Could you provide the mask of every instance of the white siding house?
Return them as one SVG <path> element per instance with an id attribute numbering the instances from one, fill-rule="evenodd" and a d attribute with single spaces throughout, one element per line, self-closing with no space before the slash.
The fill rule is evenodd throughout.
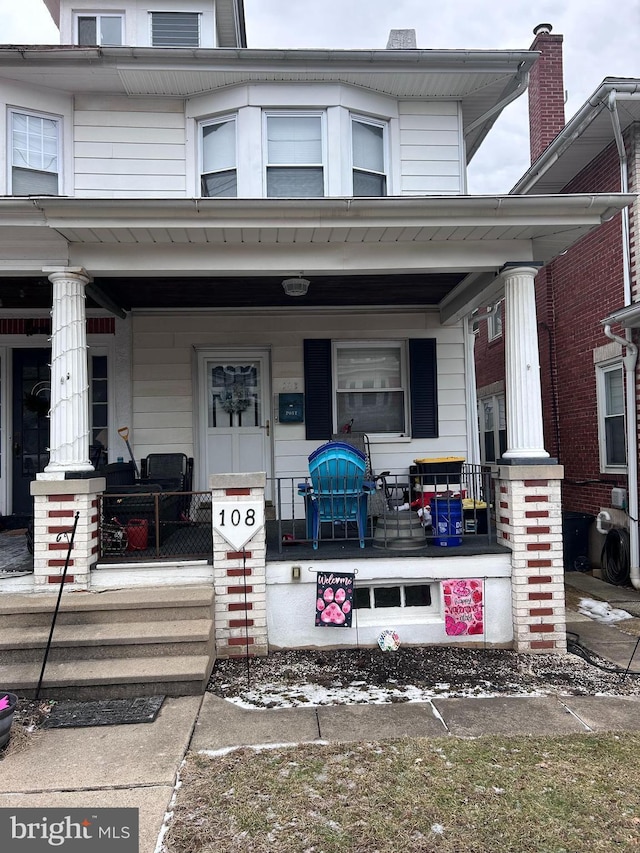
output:
<path id="1" fill-rule="evenodd" d="M 64 512 L 69 501 L 97 508 L 106 484 L 91 455 L 97 445 L 111 464 L 128 453 L 117 431 L 126 426 L 135 459 L 158 453 L 182 453 L 194 460 L 194 489 L 207 491 L 214 477 L 267 475 L 259 489 L 276 508 L 279 478 L 294 484 L 308 475 L 308 456 L 353 417 L 353 429 L 369 434 L 374 466 L 406 481 L 415 459 L 452 456 L 479 463 L 470 317 L 474 309 L 506 295 L 508 448 L 495 485 L 497 540 L 481 557 L 474 546 L 447 560 L 440 550 L 364 562 L 358 552 L 335 564 L 335 571 L 350 566 L 369 584 L 429 584 L 432 604 L 398 616 L 410 642 L 454 642 L 446 631 L 441 581 L 452 576 L 486 581 L 488 632 L 464 640 L 538 650 L 563 647 L 559 486 L 562 474 L 543 448 L 533 285 L 536 269 L 630 201 L 622 194 L 547 197 L 467 196 L 466 166 L 504 107 L 521 92 L 537 54 L 531 51 L 361 50 L 256 50 L 246 47 L 242 3 L 229 0 L 101 3 L 98 8 L 78 2 L 45 0 L 61 32 L 62 46 L 0 47 L 0 157 L 5 157 L 0 180 L 0 513 L 30 516 L 36 499 L 35 573 L 19 589 L 40 590 L 60 571 L 51 558 L 49 512 Z M 268 623 L 273 646 L 349 643 L 305 628 L 301 610 L 284 629 L 280 613 L 283 592 L 300 604 L 314 595 L 304 562 L 302 584 L 292 583 L 292 557 L 267 555 L 261 563 L 270 592 L 256 582 L 256 647 L 264 648 Z M 97 509 L 89 519 L 76 555 L 75 583 L 79 589 L 143 582 L 143 573 L 100 565 Z M 225 407 L 215 377 L 227 368 L 255 383 L 252 423 Z M 553 596 L 551 615 L 531 614 L 527 586 L 537 574 Z M 523 523 L 525 503 L 539 501 L 551 518 L 540 536 Z M 283 394 L 303 394 L 305 416 L 292 424 L 279 420 Z M 215 558 L 192 577 L 213 579 L 222 608 L 227 594 Z M 166 564 L 165 578 L 189 580 L 191 569 L 175 558 Z M 306 279 L 305 295 L 286 295 L 283 279 Z M 366 617 L 368 643 L 384 623 L 373 610 Z"/>

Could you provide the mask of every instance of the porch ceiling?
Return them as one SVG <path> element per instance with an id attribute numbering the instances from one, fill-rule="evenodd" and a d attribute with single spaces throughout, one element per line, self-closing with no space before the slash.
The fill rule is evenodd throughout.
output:
<path id="1" fill-rule="evenodd" d="M 93 282 L 101 292 L 127 311 L 137 309 L 246 308 L 266 307 L 285 308 L 371 306 L 413 306 L 434 307 L 465 278 L 466 272 L 441 274 L 399 275 L 309 276 L 311 285 L 306 296 L 294 298 L 285 295 L 281 284 L 283 276 L 215 277 L 140 277 L 132 278 L 96 277 Z M 29 278 L 0 278 L 0 299 L 4 309 L 50 309 L 52 296 L 51 285 L 46 276 Z M 87 307 L 99 307 L 89 297 Z"/>

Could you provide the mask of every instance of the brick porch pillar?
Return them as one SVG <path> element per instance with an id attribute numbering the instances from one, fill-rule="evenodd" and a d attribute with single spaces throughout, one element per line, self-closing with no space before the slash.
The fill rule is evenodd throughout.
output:
<path id="1" fill-rule="evenodd" d="M 512 550 L 512 613 L 514 637 L 514 649 L 519 652 L 566 652 L 566 633 L 560 485 L 564 474 L 563 467 L 558 465 L 528 465 L 500 465 L 496 512 L 498 541 Z"/>
<path id="2" fill-rule="evenodd" d="M 244 657 L 247 651 L 253 656 L 263 656 L 268 654 L 268 645 L 266 611 L 266 536 L 264 527 L 246 544 L 244 560 L 242 551 L 234 550 L 217 531 L 213 529 L 213 566 L 214 572 L 216 653 L 219 658 Z M 209 481 L 214 507 L 228 504 L 231 513 L 234 503 L 250 500 L 264 502 L 266 479 L 265 473 L 247 473 L 243 474 L 212 474 Z"/>
<path id="3" fill-rule="evenodd" d="M 105 490 L 105 480 L 101 477 L 86 479 L 35 480 L 31 485 L 31 493 L 34 499 L 34 592 L 52 592 L 60 582 L 68 550 L 68 544 L 76 512 L 79 517 L 64 588 L 75 590 L 88 590 L 90 586 L 90 572 L 98 557 L 98 495 Z"/>

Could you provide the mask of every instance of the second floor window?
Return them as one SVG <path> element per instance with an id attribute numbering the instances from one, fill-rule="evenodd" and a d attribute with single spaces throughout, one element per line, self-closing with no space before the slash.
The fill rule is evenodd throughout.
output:
<path id="1" fill-rule="evenodd" d="M 81 46 L 119 46 L 123 44 L 123 15 L 96 14 L 90 15 L 77 15 L 77 44 Z"/>
<path id="2" fill-rule="evenodd" d="M 201 195 L 207 197 L 235 197 L 237 193 L 236 148 L 236 122 L 234 118 L 228 118 L 201 124 Z"/>
<path id="3" fill-rule="evenodd" d="M 351 126 L 352 130 L 353 188 L 353 196 L 385 196 L 387 192 L 387 180 L 385 170 L 385 153 L 384 124 L 359 118 L 352 118 Z"/>
<path id="4" fill-rule="evenodd" d="M 11 195 L 57 195 L 59 191 L 59 120 L 35 114 L 12 111 L 10 115 L 11 177 Z"/>
<path id="5" fill-rule="evenodd" d="M 199 13 L 185 12 L 151 12 L 151 44 L 155 47 L 200 47 L 200 18 Z"/>
<path id="6" fill-rule="evenodd" d="M 324 168 L 323 123 L 321 114 L 272 114 L 266 116 L 266 196 L 271 197 L 299 198 L 324 196 Z"/>

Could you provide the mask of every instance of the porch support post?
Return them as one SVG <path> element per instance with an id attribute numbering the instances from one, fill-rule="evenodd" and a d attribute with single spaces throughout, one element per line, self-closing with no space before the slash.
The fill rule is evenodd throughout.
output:
<path id="1" fill-rule="evenodd" d="M 76 473 L 94 471 L 89 458 L 89 398 L 85 300 L 85 287 L 91 279 L 83 268 L 47 268 L 43 271 L 49 274 L 49 280 L 53 283 L 51 357 L 50 462 L 45 468 L 43 480 Z"/>
<path id="2" fill-rule="evenodd" d="M 512 553 L 512 572 L 511 579 L 514 649 L 519 652 L 566 652 L 566 633 L 561 501 L 561 483 L 564 473 L 562 466 L 555 464 L 529 465 L 500 465 L 496 515 L 498 542 L 510 548 Z"/>
<path id="3" fill-rule="evenodd" d="M 508 263 L 501 272 L 505 287 L 505 363 L 506 383 L 507 449 L 500 461 L 510 464 L 534 464 L 549 459 L 544 443 L 539 355 L 534 281 L 540 265 L 533 263 L 516 263 Z"/>
<path id="4" fill-rule="evenodd" d="M 233 549 L 214 527 L 213 531 L 213 560 L 215 603 L 215 629 L 216 657 L 223 658 L 252 656 L 264 656 L 268 654 L 268 642 L 266 604 L 266 534 L 264 526 L 247 544 L 244 552 Z M 219 508 L 228 505 L 230 518 L 235 503 L 246 501 L 264 501 L 266 478 L 265 472 L 231 474 L 211 474 L 209 481 L 213 504 Z"/>

